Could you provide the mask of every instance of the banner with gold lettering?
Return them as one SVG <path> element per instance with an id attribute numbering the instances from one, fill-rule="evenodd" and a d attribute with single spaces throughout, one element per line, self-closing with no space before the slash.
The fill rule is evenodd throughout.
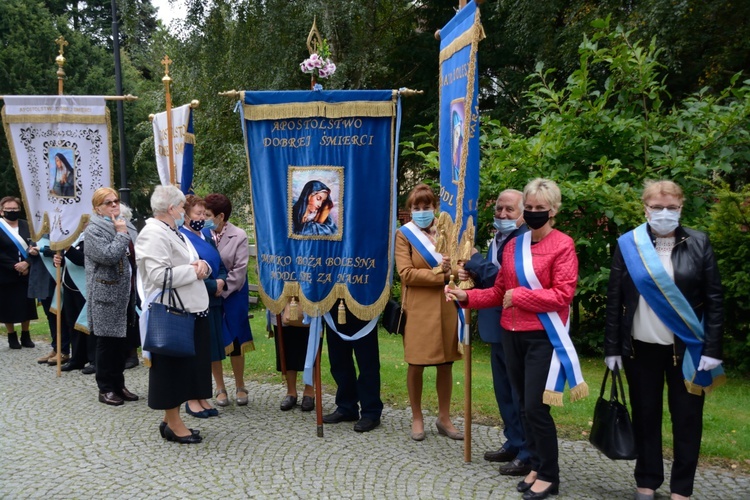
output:
<path id="1" fill-rule="evenodd" d="M 83 230 L 92 210 L 91 202 L 94 191 L 100 187 L 113 186 L 110 119 L 104 97 L 86 96 L 5 96 L 2 119 L 33 240 L 38 241 L 44 233 L 49 233 L 50 248 L 54 250 L 64 249 L 71 245 Z"/>
<path id="2" fill-rule="evenodd" d="M 193 119 L 192 108 L 189 104 L 171 109 L 172 115 L 172 136 L 174 152 L 175 176 L 176 185 L 186 194 L 192 193 L 193 169 L 193 152 L 195 141 L 193 129 Z M 169 149 L 167 117 L 167 111 L 155 114 L 152 122 L 154 135 L 156 163 L 161 185 L 170 185 Z"/>
<path id="3" fill-rule="evenodd" d="M 280 313 L 291 297 L 297 297 L 302 311 L 316 319 L 329 311 L 340 298 L 359 319 L 371 320 L 381 313 L 389 297 L 393 268 L 393 251 L 396 214 L 396 164 L 400 110 L 399 92 L 389 91 L 320 91 L 244 92 L 243 126 L 248 152 L 253 214 L 258 252 L 260 294 L 264 304 L 274 314 Z"/>
<path id="4" fill-rule="evenodd" d="M 456 225 L 452 245 L 457 244 L 458 237 L 473 218 L 469 228 L 472 232 L 477 214 L 477 201 L 479 193 L 479 131 L 477 54 L 478 42 L 485 37 L 477 7 L 472 0 L 457 13 L 454 17 L 440 32 L 440 116 L 439 121 L 440 185 L 441 212 L 449 214 Z"/>

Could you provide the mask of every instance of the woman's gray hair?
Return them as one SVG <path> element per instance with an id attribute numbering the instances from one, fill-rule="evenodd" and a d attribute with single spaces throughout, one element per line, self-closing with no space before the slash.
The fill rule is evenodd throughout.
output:
<path id="1" fill-rule="evenodd" d="M 150 200 L 151 208 L 154 215 L 159 215 L 167 213 L 169 207 L 172 206 L 176 207 L 181 203 L 185 203 L 185 195 L 176 187 L 172 185 L 160 185 L 155 188 Z"/>
<path id="2" fill-rule="evenodd" d="M 127 221 L 131 221 L 132 217 L 132 209 L 127 205 L 121 202 L 120 205 L 120 216 L 124 218 Z"/>

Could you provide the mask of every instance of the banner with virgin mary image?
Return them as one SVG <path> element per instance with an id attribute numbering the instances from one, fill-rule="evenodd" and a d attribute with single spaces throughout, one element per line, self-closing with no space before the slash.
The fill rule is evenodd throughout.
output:
<path id="1" fill-rule="evenodd" d="M 5 96 L 2 118 L 33 241 L 38 241 L 44 234 L 49 233 L 50 249 L 55 250 L 65 249 L 75 241 L 83 230 L 92 210 L 91 202 L 94 191 L 100 187 L 113 185 L 110 119 L 104 97 L 88 96 Z"/>
<path id="2" fill-rule="evenodd" d="M 478 44 L 485 36 L 480 20 L 479 10 L 473 0 L 457 12 L 454 17 L 440 32 L 440 101 L 439 106 L 440 210 L 450 215 L 454 223 L 460 218 L 459 234 L 466 228 L 469 217 L 473 219 L 471 228 L 476 220 L 479 189 L 479 128 L 477 52 Z"/>
<path id="3" fill-rule="evenodd" d="M 300 312 L 317 319 L 328 312 L 338 300 L 343 299 L 347 308 L 362 320 L 371 320 L 381 313 L 389 297 L 393 268 L 393 252 L 396 211 L 396 161 L 400 107 L 399 92 L 389 91 L 318 91 L 244 92 L 242 114 L 248 154 L 253 213 L 258 251 L 258 264 L 261 300 L 273 314 L 279 314 L 293 296 L 299 300 Z"/>

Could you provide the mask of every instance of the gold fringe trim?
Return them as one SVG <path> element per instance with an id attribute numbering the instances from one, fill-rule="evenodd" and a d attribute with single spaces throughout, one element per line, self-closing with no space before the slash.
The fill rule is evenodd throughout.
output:
<path id="1" fill-rule="evenodd" d="M 195 144 L 195 134 L 186 132 L 185 134 L 184 132 L 184 143 L 187 144 Z"/>
<path id="2" fill-rule="evenodd" d="M 335 284 L 331 292 L 322 300 L 318 302 L 313 302 L 306 298 L 300 291 L 299 282 L 285 282 L 283 290 L 278 300 L 271 299 L 260 284 L 259 289 L 259 294 L 264 305 L 274 315 L 281 313 L 287 303 L 293 296 L 298 298 L 298 304 L 302 311 L 313 317 L 317 317 L 329 312 L 340 298 L 345 299 L 347 308 L 358 318 L 365 321 L 369 321 L 381 314 L 390 297 L 390 287 L 386 286 L 381 293 L 380 297 L 372 304 L 368 306 L 363 305 L 355 300 L 349 292 L 344 283 Z"/>
<path id="3" fill-rule="evenodd" d="M 543 403 L 552 406 L 563 407 L 563 393 L 549 390 L 545 390 L 543 394 Z"/>
<path id="4" fill-rule="evenodd" d="M 584 398 L 589 395 L 589 388 L 586 382 L 584 381 L 579 384 L 570 390 L 570 398 L 572 402 L 574 402 Z"/>
<path id="5" fill-rule="evenodd" d="M 253 341 L 251 340 L 246 342 L 242 344 L 241 349 L 241 354 L 244 355 L 249 352 L 257 350 L 256 349 Z"/>
<path id="6" fill-rule="evenodd" d="M 10 124 L 25 123 L 71 123 L 94 124 L 102 124 L 106 123 L 107 117 L 104 115 L 81 115 L 60 113 L 62 114 L 17 115 L 4 116 L 3 120 Z"/>
<path id="7" fill-rule="evenodd" d="M 143 357 L 142 358 L 142 363 L 146 368 L 150 368 L 152 365 L 151 360 L 147 358 Z"/>
<path id="8" fill-rule="evenodd" d="M 80 324 L 81 323 L 76 323 L 74 327 L 74 329 L 79 331 L 87 335 L 90 335 L 91 332 L 90 332 L 89 328 L 85 326 Z"/>
<path id="9" fill-rule="evenodd" d="M 698 396 L 702 395 L 703 393 L 708 394 L 714 390 L 726 384 L 727 380 L 725 373 L 713 378 L 712 385 L 704 387 L 693 383 L 689 381 L 685 380 L 685 384 L 687 391 L 691 394 Z"/>
<path id="10" fill-rule="evenodd" d="M 364 101 L 353 101 L 341 103 L 328 103 L 321 101 L 306 103 L 292 103 L 269 105 L 244 105 L 244 111 L 245 119 L 249 121 L 290 119 L 320 117 L 329 118 L 360 117 L 390 117 L 396 115 L 396 100 L 378 102 Z"/>
<path id="11" fill-rule="evenodd" d="M 477 15 L 474 26 L 455 39 L 446 47 L 440 51 L 439 57 L 439 61 L 441 64 L 452 57 L 457 52 L 474 42 L 475 36 L 479 42 L 487 37 L 482 25 L 478 24 L 479 10 L 477 9 Z"/>

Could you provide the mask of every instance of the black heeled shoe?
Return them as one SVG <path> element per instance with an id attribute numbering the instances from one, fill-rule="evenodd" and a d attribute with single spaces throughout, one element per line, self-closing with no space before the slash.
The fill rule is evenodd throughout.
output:
<path id="1" fill-rule="evenodd" d="M 204 418 L 204 419 L 209 417 L 208 413 L 204 410 L 203 410 L 196 412 L 190 409 L 189 404 L 187 401 L 185 404 L 185 409 L 186 413 L 197 418 Z"/>
<path id="2" fill-rule="evenodd" d="M 518 483 L 516 488 L 518 492 L 523 493 L 524 493 L 530 489 L 534 483 L 534 481 L 530 482 L 525 482 L 525 480 L 522 480 Z"/>
<path id="3" fill-rule="evenodd" d="M 191 432 L 191 434 L 187 436 L 177 436 L 167 424 L 164 429 L 165 433 L 165 437 L 167 441 L 180 443 L 181 444 L 196 444 L 202 442 L 202 437 L 196 435 Z"/>
<path id="4" fill-rule="evenodd" d="M 523 495 L 523 500 L 542 500 L 546 498 L 551 495 L 557 495 L 559 492 L 559 483 L 551 483 L 546 489 L 540 492 L 534 492 L 530 489 L 526 491 Z"/>
<path id="5" fill-rule="evenodd" d="M 162 421 L 159 425 L 159 432 L 162 438 L 166 439 L 165 433 L 165 429 L 167 425 L 166 421 Z M 200 435 L 200 430 L 193 429 L 189 429 L 193 435 L 198 436 Z"/>

